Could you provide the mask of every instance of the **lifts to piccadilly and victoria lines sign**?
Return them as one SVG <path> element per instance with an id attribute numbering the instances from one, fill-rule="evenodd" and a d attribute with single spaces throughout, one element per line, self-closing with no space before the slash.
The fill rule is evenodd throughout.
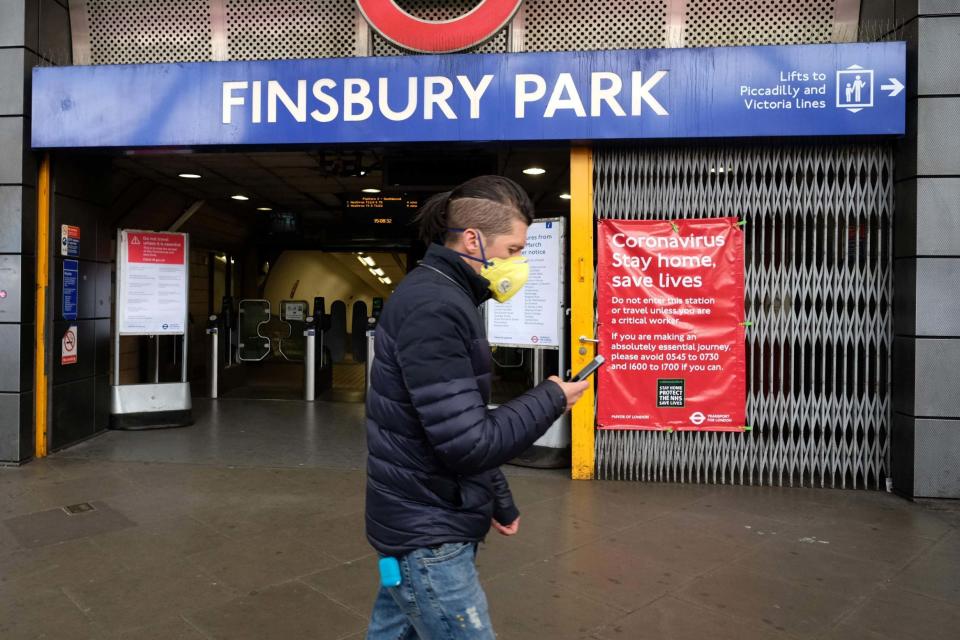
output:
<path id="1" fill-rule="evenodd" d="M 905 128 L 905 46 L 904 42 L 544 53 L 458 54 L 423 56 L 34 68 L 31 140 L 35 148 L 117 147 L 121 148 L 450 141 L 496 141 L 811 136 L 900 135 Z M 434 51 L 445 37 L 449 48 L 468 46 L 508 20 L 516 3 L 487 1 L 474 11 L 486 20 L 465 39 L 453 39 L 452 31 L 401 41 L 406 28 L 370 12 L 370 6 L 394 3 L 360 3 L 377 29 L 404 46 Z M 481 13 L 488 5 L 499 7 L 500 13 Z"/>

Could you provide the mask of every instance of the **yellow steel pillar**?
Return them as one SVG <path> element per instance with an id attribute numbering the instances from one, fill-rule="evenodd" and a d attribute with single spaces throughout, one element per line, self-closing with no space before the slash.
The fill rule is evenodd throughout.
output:
<path id="1" fill-rule="evenodd" d="M 42 158 L 38 173 L 38 201 L 36 217 L 36 236 L 37 242 L 36 255 L 35 330 L 35 372 L 34 389 L 35 409 L 34 414 L 35 436 L 35 458 L 41 458 L 48 454 L 48 412 L 48 378 L 46 353 L 47 303 L 47 292 L 49 284 L 50 258 L 50 205 L 51 199 L 50 156 L 47 152 Z"/>
<path id="2" fill-rule="evenodd" d="M 570 239 L 571 257 L 571 370 L 577 371 L 587 364 L 595 355 L 595 343 L 580 341 L 581 336 L 594 339 L 595 296 L 594 287 L 594 218 L 593 195 L 593 156 L 591 147 L 572 147 L 571 152 L 570 178 L 571 188 Z M 591 386 L 572 412 L 572 478 L 588 480 L 594 478 L 595 456 L 595 376 L 591 376 Z"/>

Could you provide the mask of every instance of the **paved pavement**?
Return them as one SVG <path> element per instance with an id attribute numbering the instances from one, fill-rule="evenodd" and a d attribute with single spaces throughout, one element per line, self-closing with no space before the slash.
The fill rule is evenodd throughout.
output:
<path id="1" fill-rule="evenodd" d="M 198 424 L 188 429 L 146 432 L 112 432 L 20 468 L 0 468 L 0 638 L 111 639 L 314 639 L 362 638 L 376 586 L 375 558 L 363 535 L 362 413 L 356 406 L 231 400 L 198 403 Z M 960 508 L 951 503 L 914 504 L 886 493 L 804 489 L 569 481 L 563 473 L 506 468 L 522 514 L 520 535 L 508 540 L 493 533 L 480 550 L 478 563 L 500 639 L 705 639 L 802 638 L 891 640 L 957 638 L 960 617 Z M 95 510 L 68 516 L 62 507 L 89 502 Z"/>

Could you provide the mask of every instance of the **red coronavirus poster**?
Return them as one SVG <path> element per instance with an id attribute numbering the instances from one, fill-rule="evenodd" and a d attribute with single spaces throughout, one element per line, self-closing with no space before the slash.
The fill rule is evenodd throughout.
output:
<path id="1" fill-rule="evenodd" d="M 598 227 L 598 302 L 600 353 L 607 359 L 598 382 L 598 429 L 622 429 L 740 431 L 745 428 L 746 376 L 744 333 L 744 288 L 743 235 L 734 217 L 696 220 L 655 221 L 602 220 Z"/>

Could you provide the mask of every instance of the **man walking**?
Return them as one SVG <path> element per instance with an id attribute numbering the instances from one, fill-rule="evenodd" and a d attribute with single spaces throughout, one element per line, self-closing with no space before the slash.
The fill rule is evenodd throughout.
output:
<path id="1" fill-rule="evenodd" d="M 494 638 L 485 597 L 474 565 L 476 548 L 492 526 L 506 536 L 517 532 L 520 516 L 499 466 L 526 450 L 581 397 L 589 382 L 566 383 L 555 377 L 498 408 L 490 411 L 490 353 L 478 307 L 491 297 L 503 303 L 525 284 L 529 268 L 521 255 L 533 214 L 533 204 L 520 186 L 506 178 L 484 175 L 430 199 L 418 214 L 421 236 L 430 246 L 422 263 L 404 279 L 386 305 L 376 331 L 375 358 L 367 404 L 368 477 L 366 501 L 366 528 L 369 541 L 382 557 L 396 558 L 400 571 L 400 586 L 380 587 L 367 633 L 370 640 Z"/>

